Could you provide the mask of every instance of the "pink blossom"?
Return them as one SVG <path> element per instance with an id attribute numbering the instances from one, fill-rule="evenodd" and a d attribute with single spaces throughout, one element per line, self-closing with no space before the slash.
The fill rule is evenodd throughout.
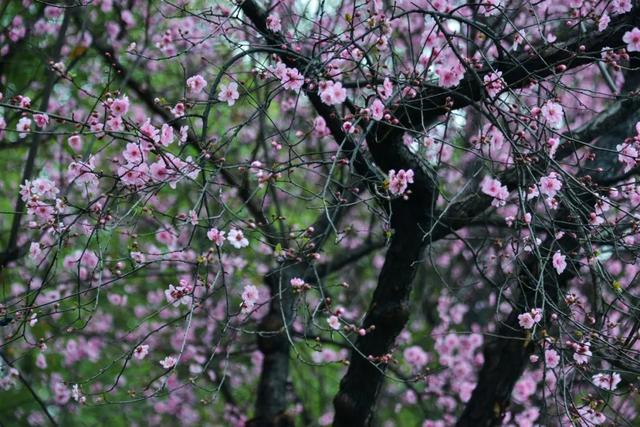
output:
<path id="1" fill-rule="evenodd" d="M 82 149 L 82 139 L 80 135 L 71 135 L 73 136 L 69 137 L 67 141 L 69 146 L 76 152 L 80 152 Z"/>
<path id="2" fill-rule="evenodd" d="M 97 185 L 97 177 L 94 172 L 95 168 L 95 157 L 91 155 L 87 161 L 81 161 L 71 162 L 68 167 L 67 178 L 81 184 L 89 183 L 91 185 Z M 121 176 L 127 173 L 127 168 L 121 166 L 118 170 L 118 175 Z"/>
<path id="3" fill-rule="evenodd" d="M 222 246 L 225 240 L 226 240 L 224 231 L 221 231 L 216 228 L 212 228 L 207 232 L 207 236 L 209 240 L 213 241 L 218 247 Z"/>
<path id="4" fill-rule="evenodd" d="M 542 319 L 542 310 L 539 308 L 535 308 L 530 311 L 523 313 L 518 316 L 519 325 L 525 329 L 532 329 L 535 324 L 539 323 Z"/>
<path id="5" fill-rule="evenodd" d="M 483 79 L 489 97 L 493 98 L 497 96 L 500 92 L 506 88 L 506 84 L 502 78 L 502 71 L 497 71 L 485 75 Z"/>
<path id="6" fill-rule="evenodd" d="M 350 121 L 345 121 L 342 126 L 342 129 L 345 133 L 350 134 L 354 133 L 356 130 L 356 126 Z"/>
<path id="7" fill-rule="evenodd" d="M 544 355 L 545 359 L 545 363 L 546 367 L 551 369 L 555 368 L 559 365 L 560 359 L 560 357 L 556 351 L 552 349 L 548 349 L 547 351 L 546 349 Z"/>
<path id="8" fill-rule="evenodd" d="M 20 95 L 19 95 L 16 96 L 18 103 L 18 105 L 22 108 L 30 108 L 31 106 L 31 100 L 29 97 Z"/>
<path id="9" fill-rule="evenodd" d="M 138 360 L 143 360 L 149 353 L 149 345 L 143 344 L 138 346 L 134 349 L 133 354 L 134 358 Z"/>
<path id="10" fill-rule="evenodd" d="M 453 67 L 445 65 L 440 66 L 436 69 L 436 73 L 439 77 L 439 85 L 446 88 L 454 87 L 458 85 L 464 76 L 464 68 L 459 64 Z"/>
<path id="11" fill-rule="evenodd" d="M 385 108 L 383 103 L 380 99 L 376 98 L 372 103 L 370 107 L 371 115 L 373 119 L 379 121 L 383 119 L 384 115 L 384 108 Z"/>
<path id="12" fill-rule="evenodd" d="M 165 297 L 168 303 L 176 307 L 183 305 L 190 305 L 192 301 L 191 290 L 189 287 L 183 286 L 176 286 L 170 284 L 168 289 L 164 291 Z"/>
<path id="13" fill-rule="evenodd" d="M 621 377 L 620 374 L 613 372 L 615 373 L 601 373 L 597 374 L 592 377 L 593 384 L 605 390 L 612 391 L 616 390 L 617 386 L 621 381 Z"/>
<path id="14" fill-rule="evenodd" d="M 128 143 L 125 149 L 122 153 L 123 158 L 129 162 L 133 164 L 138 164 L 144 162 L 145 158 L 144 152 L 143 152 L 138 144 L 132 143 Z"/>
<path id="15" fill-rule="evenodd" d="M 548 198 L 552 198 L 556 196 L 557 192 L 561 190 L 562 186 L 562 182 L 558 178 L 557 174 L 555 172 L 551 172 L 548 176 L 541 178 L 538 186 L 540 193 L 544 195 Z"/>
<path id="16" fill-rule="evenodd" d="M 560 128 L 562 126 L 563 118 L 564 111 L 561 105 L 552 101 L 548 101 L 542 106 L 541 110 L 542 116 L 550 127 L 556 129 Z"/>
<path id="17" fill-rule="evenodd" d="M 276 12 L 269 14 L 266 19 L 266 24 L 268 29 L 273 32 L 277 32 L 276 33 L 281 31 L 281 21 L 280 17 Z"/>
<path id="18" fill-rule="evenodd" d="M 171 113 L 177 118 L 183 117 L 185 114 L 186 109 L 184 103 L 180 102 L 179 102 L 171 109 Z"/>
<path id="19" fill-rule="evenodd" d="M 435 72 L 439 79 L 438 84 L 445 88 L 457 86 L 464 76 L 465 68 L 458 58 L 452 50 L 446 50 L 441 54 L 439 55 L 435 65 Z"/>
<path id="20" fill-rule="evenodd" d="M 167 356 L 159 362 L 164 369 L 169 369 L 173 368 L 176 364 L 177 363 L 177 359 L 175 357 L 171 356 Z"/>
<path id="21" fill-rule="evenodd" d="M 314 120 L 314 125 L 313 130 L 315 135 L 319 137 L 322 137 L 327 136 L 331 133 L 326 124 L 326 122 L 323 117 L 319 116 L 317 116 Z"/>
<path id="22" fill-rule="evenodd" d="M 606 12 L 599 17 L 598 22 L 598 31 L 601 32 L 605 30 L 609 25 L 610 21 L 610 17 Z"/>
<path id="23" fill-rule="evenodd" d="M 328 105 L 335 105 L 343 103 L 346 99 L 347 95 L 346 89 L 341 86 L 343 85 L 339 82 L 325 81 L 320 83 L 319 88 L 320 86 L 319 92 L 322 102 Z"/>
<path id="24" fill-rule="evenodd" d="M 557 138 L 552 137 L 547 140 L 547 142 L 546 146 L 549 152 L 549 156 L 554 159 L 557 150 L 560 144 L 560 140 Z"/>
<path id="25" fill-rule="evenodd" d="M 16 128 L 19 133 L 19 138 L 25 138 L 28 132 L 30 132 L 31 128 L 31 119 L 27 117 L 24 117 L 20 118 L 16 126 Z"/>
<path id="26" fill-rule="evenodd" d="M 63 382 L 59 380 L 54 380 L 52 377 L 52 381 L 53 385 L 52 388 L 55 402 L 59 405 L 64 405 L 69 401 L 71 397 L 71 393 L 68 388 Z"/>
<path id="27" fill-rule="evenodd" d="M 40 196 L 41 198 L 45 198 L 50 199 L 55 198 L 59 191 L 54 182 L 47 178 L 36 178 L 33 182 L 25 181 L 25 186 L 24 190 L 29 192 L 27 194 Z M 25 199 L 24 194 L 23 195 L 23 199 Z"/>
<path id="28" fill-rule="evenodd" d="M 220 86 L 220 90 L 218 94 L 219 100 L 223 102 L 227 102 L 229 106 L 233 106 L 239 97 L 238 86 L 236 82 L 230 82 L 229 84 Z"/>
<path id="29" fill-rule="evenodd" d="M 247 313 L 251 311 L 254 307 L 259 298 L 259 292 L 257 288 L 253 285 L 246 285 L 244 288 L 241 296 L 242 300 L 242 312 Z"/>
<path id="30" fill-rule="evenodd" d="M 578 409 L 578 413 L 581 422 L 581 426 L 585 425 L 589 427 L 603 424 L 606 422 L 606 418 L 604 414 L 588 405 L 585 405 Z"/>
<path id="31" fill-rule="evenodd" d="M 49 118 L 47 114 L 35 114 L 33 117 L 36 124 L 39 128 L 43 128 L 47 126 L 49 123 Z"/>
<path id="32" fill-rule="evenodd" d="M 228 240 L 231 245 L 237 249 L 240 249 L 248 246 L 250 241 L 246 238 L 241 230 L 232 227 L 228 234 Z"/>
<path id="33" fill-rule="evenodd" d="M 281 79 L 282 84 L 284 89 L 290 89 L 298 93 L 304 84 L 304 77 L 297 69 L 293 68 L 287 68 L 284 74 Z"/>
<path id="34" fill-rule="evenodd" d="M 157 182 L 165 182 L 169 180 L 171 176 L 171 172 L 166 166 L 163 160 L 158 160 L 160 161 L 155 162 L 149 167 L 150 175 L 153 180 Z"/>
<path id="35" fill-rule="evenodd" d="M 627 13 L 627 12 L 631 11 L 632 7 L 631 0 L 613 0 L 611 4 L 611 8 L 614 13 L 619 14 Z"/>
<path id="36" fill-rule="evenodd" d="M 294 290 L 298 290 L 302 289 L 305 285 L 305 281 L 302 279 L 298 277 L 295 277 L 290 280 L 290 284 L 291 286 Z"/>
<path id="37" fill-rule="evenodd" d="M 159 132 L 157 128 L 151 124 L 151 120 L 148 118 L 143 124 L 140 128 L 142 135 L 146 137 L 148 142 L 159 142 L 160 137 Z M 149 147 L 150 149 L 153 147 Z"/>
<path id="38" fill-rule="evenodd" d="M 160 134 L 160 139 L 159 141 L 162 146 L 167 147 L 173 143 L 174 137 L 174 131 L 172 126 L 166 123 L 162 125 L 162 126 Z"/>
<path id="39" fill-rule="evenodd" d="M 536 389 L 536 383 L 531 375 L 525 375 L 517 381 L 514 387 L 513 392 L 513 397 L 517 400 L 521 402 L 525 402 L 535 393 Z"/>
<path id="40" fill-rule="evenodd" d="M 47 364 L 46 358 L 43 353 L 38 353 L 37 357 L 36 358 L 36 366 L 41 369 L 46 369 L 48 365 Z"/>
<path id="41" fill-rule="evenodd" d="M 8 30 L 8 36 L 10 40 L 14 43 L 26 36 L 26 27 L 24 26 L 24 22 L 22 16 L 16 15 L 13 19 L 10 26 Z"/>
<path id="42" fill-rule="evenodd" d="M 122 10 L 121 14 L 121 18 L 127 28 L 132 28 L 134 27 L 136 22 L 133 13 L 129 10 L 124 9 L 126 10 Z"/>
<path id="43" fill-rule="evenodd" d="M 34 260 L 37 260 L 40 256 L 42 252 L 41 248 L 40 243 L 36 242 L 32 242 L 30 245 L 29 252 L 30 257 Z"/>
<path id="44" fill-rule="evenodd" d="M 557 273 L 558 274 L 562 274 L 566 268 L 567 265 L 566 260 L 566 256 L 561 254 L 559 250 L 554 253 L 554 254 L 552 258 L 552 264 L 555 269 L 556 269 Z"/>
<path id="45" fill-rule="evenodd" d="M 417 370 L 422 369 L 428 362 L 428 356 L 426 352 L 419 346 L 412 346 L 405 349 L 403 353 L 404 358 L 411 366 Z"/>
<path id="46" fill-rule="evenodd" d="M 156 238 L 159 242 L 171 247 L 174 246 L 177 241 L 176 231 L 170 225 L 163 225 L 156 234 Z"/>
<path id="47" fill-rule="evenodd" d="M 189 126 L 185 125 L 186 126 L 181 126 L 179 132 L 179 142 L 180 144 L 184 144 L 187 141 L 188 137 L 188 132 Z"/>
<path id="48" fill-rule="evenodd" d="M 111 131 L 120 131 L 124 130 L 124 123 L 121 117 L 111 116 L 113 117 L 108 118 L 106 122 L 106 130 Z"/>
<path id="49" fill-rule="evenodd" d="M 479 12 L 487 16 L 491 16 L 497 14 L 499 10 L 498 8 L 501 4 L 502 0 L 482 0 L 480 4 Z"/>
<path id="50" fill-rule="evenodd" d="M 624 164 L 624 172 L 628 172 L 635 167 L 639 155 L 638 151 L 634 145 L 627 143 L 619 144 L 615 147 L 618 153 L 618 161 Z"/>
<path id="51" fill-rule="evenodd" d="M 480 188 L 483 193 L 494 198 L 492 202 L 492 206 L 497 207 L 504 206 L 509 195 L 508 187 L 502 185 L 500 181 L 492 178 L 488 176 L 485 176 L 480 185 Z"/>
<path id="52" fill-rule="evenodd" d="M 574 350 L 573 359 L 579 364 L 583 364 L 587 363 L 589 359 L 592 355 L 590 348 L 590 342 L 585 342 L 583 343 L 578 343 L 574 344 Z"/>
<path id="53" fill-rule="evenodd" d="M 340 328 L 340 322 L 338 317 L 334 315 L 333 315 L 328 318 L 327 322 L 332 329 L 335 330 L 339 330 Z"/>
<path id="54" fill-rule="evenodd" d="M 110 106 L 110 109 L 112 114 L 117 117 L 121 117 L 127 113 L 129 108 L 129 98 L 125 95 L 120 98 L 114 99 Z"/>
<path id="55" fill-rule="evenodd" d="M 140 252 L 136 251 L 132 251 L 130 255 L 134 262 L 139 265 L 139 264 L 143 264 L 146 260 L 146 258 L 144 254 Z"/>
<path id="56" fill-rule="evenodd" d="M 635 52 L 640 51 L 640 29 L 634 27 L 631 31 L 627 31 L 623 36 L 623 41 L 627 44 L 626 48 L 628 52 Z"/>
<path id="57" fill-rule="evenodd" d="M 393 93 L 394 86 L 390 79 L 386 76 L 384 80 L 383 79 L 383 84 L 381 88 L 378 88 L 378 92 L 380 96 L 383 100 L 387 100 Z"/>
<path id="58" fill-rule="evenodd" d="M 288 70 L 287 66 L 282 62 L 278 61 L 275 66 L 271 67 L 271 71 L 277 79 L 283 80 L 285 78 L 287 70 Z"/>
<path id="59" fill-rule="evenodd" d="M 201 93 L 206 86 L 207 82 L 201 75 L 197 74 L 187 79 L 186 84 L 192 94 L 197 95 Z"/>

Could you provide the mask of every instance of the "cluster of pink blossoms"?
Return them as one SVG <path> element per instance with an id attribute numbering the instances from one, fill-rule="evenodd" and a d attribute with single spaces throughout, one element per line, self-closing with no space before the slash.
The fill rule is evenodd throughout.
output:
<path id="1" fill-rule="evenodd" d="M 495 97 L 506 88 L 506 84 L 502 78 L 502 71 L 497 71 L 485 75 L 483 79 L 485 86 L 487 92 L 491 98 Z"/>
<path id="2" fill-rule="evenodd" d="M 457 86 L 463 79 L 465 71 L 465 67 L 456 56 L 453 52 L 447 50 L 447 54 L 441 54 L 438 58 L 435 73 L 439 76 L 438 84 L 443 87 L 448 88 Z"/>
<path id="3" fill-rule="evenodd" d="M 617 386 L 621 381 L 621 375 L 615 372 L 611 373 L 602 373 L 596 374 L 592 376 L 592 380 L 593 384 L 605 390 L 612 391 L 616 390 Z"/>
<path id="4" fill-rule="evenodd" d="M 346 89 L 341 85 L 343 84 L 339 82 L 327 81 L 323 81 L 318 84 L 318 92 L 323 103 L 330 105 L 335 105 L 343 103 L 346 99 L 347 95 Z"/>
<path id="5" fill-rule="evenodd" d="M 426 366 L 429 361 L 429 355 L 419 346 L 410 346 L 404 350 L 403 355 L 405 360 L 417 371 L 421 370 Z"/>
<path id="6" fill-rule="evenodd" d="M 46 178 L 38 178 L 33 181 L 26 180 L 24 184 L 20 185 L 20 195 L 22 199 L 26 204 L 27 210 L 29 216 L 36 216 L 42 222 L 47 222 L 52 220 L 55 213 L 61 211 L 63 206 L 61 200 L 57 198 L 59 190 L 54 182 Z"/>
<path id="7" fill-rule="evenodd" d="M 284 89 L 292 90 L 296 92 L 299 92 L 305 82 L 304 76 L 295 68 L 288 68 L 283 62 L 278 62 L 271 70 L 275 77 L 279 79 Z"/>
<path id="8" fill-rule="evenodd" d="M 557 129 L 561 127 L 564 119 L 564 111 L 561 105 L 553 101 L 548 101 L 541 107 L 540 111 L 543 118 L 546 121 L 547 125 L 553 129 Z"/>
<path id="9" fill-rule="evenodd" d="M 492 178 L 486 175 L 480 183 L 480 188 L 483 193 L 491 197 L 493 197 L 492 206 L 497 207 L 506 206 L 506 201 L 509 196 L 509 191 L 507 187 L 503 185 L 498 179 Z"/>
<path id="10" fill-rule="evenodd" d="M 618 159 L 624 166 L 624 172 L 628 172 L 634 168 L 638 163 L 640 151 L 640 121 L 635 125 L 636 131 L 636 135 L 632 138 L 626 139 L 622 144 L 618 144 L 616 147 L 618 154 Z"/>
<path id="11" fill-rule="evenodd" d="M 403 195 L 407 189 L 409 184 L 414 183 L 414 173 L 412 169 L 405 170 L 401 170 L 397 171 L 393 170 L 389 170 L 389 190 L 391 194 L 396 196 Z"/>
<path id="12" fill-rule="evenodd" d="M 542 320 L 542 308 L 535 308 L 527 312 L 518 315 L 518 319 L 520 326 L 526 329 L 531 329 L 538 323 Z"/>
<path id="13" fill-rule="evenodd" d="M 124 185 L 138 188 L 153 182 L 160 183 L 168 183 L 171 188 L 176 188 L 177 183 L 184 178 L 195 179 L 199 173 L 199 168 L 189 155 L 185 160 L 169 152 L 158 154 L 155 162 L 148 164 L 148 158 L 152 151 L 171 146 L 175 140 L 174 130 L 172 126 L 166 123 L 159 129 L 154 126 L 148 117 L 140 126 L 141 139 L 137 142 L 127 143 L 121 154 L 125 162 L 120 164 L 117 169 L 117 173 Z M 125 98 L 111 102 L 111 111 L 116 111 L 118 115 L 125 114 L 128 109 L 128 101 Z M 187 134 L 187 126 L 180 128 L 179 142 L 185 142 Z"/>
<path id="14" fill-rule="evenodd" d="M 243 231 L 232 227 L 228 234 L 228 237 L 225 237 L 225 232 L 217 229 L 218 228 L 213 228 L 208 231 L 207 234 L 208 239 L 212 241 L 220 248 L 227 239 L 234 248 L 239 249 L 249 246 L 249 241 L 244 235 Z"/>

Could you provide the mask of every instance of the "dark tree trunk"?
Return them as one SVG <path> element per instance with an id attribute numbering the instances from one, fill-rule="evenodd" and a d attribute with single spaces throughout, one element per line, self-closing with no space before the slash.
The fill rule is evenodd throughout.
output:
<path id="1" fill-rule="evenodd" d="M 247 426 L 262 427 L 289 427 L 294 425 L 293 417 L 286 412 L 288 404 L 288 384 L 290 343 L 285 328 L 289 328 L 293 318 L 294 295 L 288 281 L 295 277 L 304 277 L 306 264 L 283 263 L 280 268 L 265 278 L 271 291 L 272 299 L 268 313 L 259 325 L 259 334 L 257 340 L 258 347 L 264 357 L 259 381 L 254 418 L 249 422 Z M 283 319 L 288 322 L 285 326 Z"/>
<path id="2" fill-rule="evenodd" d="M 349 368 L 340 385 L 340 389 L 334 400 L 335 413 L 334 426 L 365 426 L 371 422 L 374 406 L 384 380 L 385 363 L 374 360 L 368 360 L 368 355 L 378 359 L 392 350 L 396 338 L 405 326 L 410 314 L 410 295 L 413 281 L 425 247 L 428 243 L 424 236 L 430 225 L 431 198 L 423 199 L 410 197 L 407 201 L 400 199 L 393 202 L 391 224 L 394 232 L 374 294 L 363 325 L 365 329 L 374 326 L 374 330 L 358 338 L 355 345 L 358 351 L 352 351 Z"/>

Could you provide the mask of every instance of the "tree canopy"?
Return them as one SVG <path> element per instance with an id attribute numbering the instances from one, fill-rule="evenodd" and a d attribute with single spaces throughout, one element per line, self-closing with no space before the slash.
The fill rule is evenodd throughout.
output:
<path id="1" fill-rule="evenodd" d="M 630 0 L 270 0 L 0 0 L 0 243 L 0 421 L 0 425 L 219 426 L 276 427 L 307 426 L 638 426 L 640 352 L 640 7 Z"/>

